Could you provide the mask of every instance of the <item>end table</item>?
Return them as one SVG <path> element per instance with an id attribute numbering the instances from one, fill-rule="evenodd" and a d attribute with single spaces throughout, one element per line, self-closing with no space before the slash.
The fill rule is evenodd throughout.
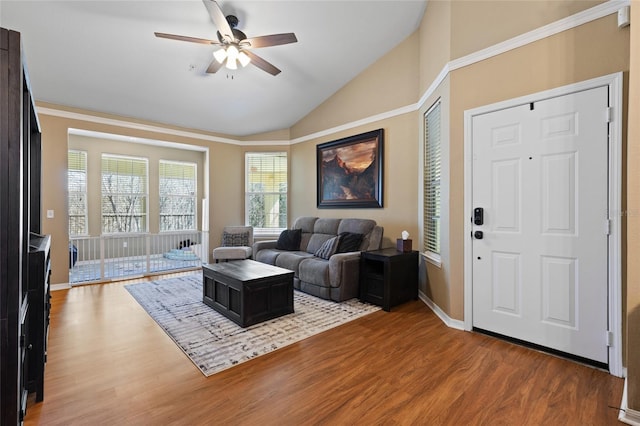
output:
<path id="1" fill-rule="evenodd" d="M 402 252 L 393 247 L 380 250 L 361 252 L 360 265 L 360 300 L 381 306 L 386 311 L 390 311 L 391 307 L 418 298 L 418 251 Z"/>

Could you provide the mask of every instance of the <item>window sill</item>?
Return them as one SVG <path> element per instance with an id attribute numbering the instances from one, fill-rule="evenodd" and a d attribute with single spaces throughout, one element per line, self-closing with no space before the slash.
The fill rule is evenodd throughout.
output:
<path id="1" fill-rule="evenodd" d="M 272 230 L 254 231 L 254 240 L 273 240 L 278 239 L 282 231 L 282 229 L 276 229 Z"/>
<path id="2" fill-rule="evenodd" d="M 428 262 L 439 268 L 441 268 L 442 267 L 441 256 L 438 254 L 433 253 L 429 252 L 421 252 L 422 257 Z"/>

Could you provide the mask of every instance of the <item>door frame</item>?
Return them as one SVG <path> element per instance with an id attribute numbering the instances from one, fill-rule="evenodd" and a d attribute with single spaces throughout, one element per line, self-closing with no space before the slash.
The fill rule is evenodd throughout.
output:
<path id="1" fill-rule="evenodd" d="M 622 123 L 623 73 L 619 72 L 600 77 L 500 102 L 464 111 L 464 264 L 464 329 L 471 332 L 473 325 L 473 282 L 472 241 L 470 237 L 472 230 L 471 218 L 473 208 L 472 203 L 473 154 L 472 120 L 475 116 L 508 108 L 604 86 L 609 87 L 610 122 L 609 165 L 608 202 L 610 226 L 610 237 L 608 243 L 608 327 L 611 334 L 609 350 L 609 373 L 615 376 L 623 377 L 622 357 L 622 337 L 621 252 L 621 220 L 623 213 L 621 207 L 622 185 Z"/>

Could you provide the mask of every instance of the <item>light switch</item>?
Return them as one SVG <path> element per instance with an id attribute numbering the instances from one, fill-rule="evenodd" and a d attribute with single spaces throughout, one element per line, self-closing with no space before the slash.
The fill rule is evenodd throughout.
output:
<path id="1" fill-rule="evenodd" d="M 47 218 L 50 219 L 54 218 L 54 210 L 47 210 Z"/>

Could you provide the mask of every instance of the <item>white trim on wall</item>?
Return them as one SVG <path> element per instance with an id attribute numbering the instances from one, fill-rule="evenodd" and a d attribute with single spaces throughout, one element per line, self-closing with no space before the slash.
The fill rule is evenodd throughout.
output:
<path id="1" fill-rule="evenodd" d="M 622 239 L 621 224 L 622 212 L 621 208 L 622 186 L 622 121 L 623 73 L 619 72 L 605 76 L 480 107 L 465 111 L 464 116 L 464 212 L 471 215 L 472 207 L 472 120 L 474 116 L 515 106 L 529 103 L 603 86 L 609 86 L 609 104 L 613 111 L 609 126 L 609 195 L 608 206 L 611 229 L 608 260 L 609 266 L 608 313 L 609 330 L 613 335 L 613 341 L 609 349 L 609 370 L 612 375 L 622 377 L 622 297 L 621 244 Z M 472 241 L 465 237 L 464 248 L 464 325 L 466 330 L 473 329 L 472 302 Z M 472 231 L 471 221 L 465 220 L 464 235 L 470 235 Z"/>
<path id="2" fill-rule="evenodd" d="M 618 416 L 618 420 L 623 423 L 636 426 L 640 426 L 640 412 L 629 408 L 627 398 L 627 387 L 628 381 L 625 377 L 622 399 L 620 408 Z"/>
<path id="3" fill-rule="evenodd" d="M 425 303 L 438 317 L 444 324 L 451 328 L 457 329 L 463 331 L 465 330 L 465 325 L 463 321 L 457 320 L 450 317 L 422 291 L 419 291 L 419 299 Z"/>
<path id="4" fill-rule="evenodd" d="M 630 4 L 630 0 L 610 0 L 570 16 L 538 28 L 487 48 L 473 53 L 452 61 L 448 64 L 451 71 L 482 61 L 509 51 L 546 38 L 612 14 L 616 14 L 618 9 Z"/>
<path id="5" fill-rule="evenodd" d="M 515 49 L 612 14 L 616 14 L 621 7 L 630 5 L 630 0 L 609 0 L 586 10 L 481 50 L 451 61 L 444 65 L 441 71 L 421 97 L 417 103 L 398 108 L 318 132 L 289 140 L 242 140 L 209 135 L 196 132 L 173 129 L 160 126 L 137 123 L 125 120 L 107 118 L 93 115 L 89 113 L 79 113 L 47 107 L 36 107 L 38 114 L 46 115 L 115 126 L 207 141 L 249 146 L 280 145 L 290 145 L 300 143 L 357 127 L 370 124 L 400 115 L 418 111 L 451 71 L 497 56 L 511 50 Z"/>

